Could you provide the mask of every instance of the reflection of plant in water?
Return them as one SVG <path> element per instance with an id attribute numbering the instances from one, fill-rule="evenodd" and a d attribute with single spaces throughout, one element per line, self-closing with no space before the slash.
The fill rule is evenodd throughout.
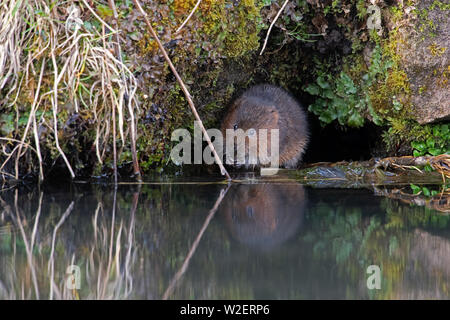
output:
<path id="1" fill-rule="evenodd" d="M 13 208 L 0 198 L 6 216 L 11 219 L 16 230 L 8 230 L 0 234 L 0 253 L 7 258 L 2 259 L 4 264 L 0 266 L 0 298 L 7 299 L 37 299 L 41 298 L 58 299 L 109 299 L 126 298 L 131 292 L 133 281 L 130 272 L 136 254 L 134 244 L 135 212 L 139 194 L 134 195 L 133 203 L 128 219 L 115 220 L 115 194 L 113 201 L 112 217 L 105 213 L 103 202 L 99 201 L 92 219 L 92 230 L 73 230 L 67 221 L 71 216 L 75 203 L 73 200 L 64 212 L 62 207 L 55 204 L 50 204 L 42 210 L 43 202 L 43 193 L 41 193 L 34 218 L 24 212 L 33 212 L 29 209 L 35 204 L 30 205 L 21 201 L 22 197 L 16 190 Z M 81 268 L 82 272 L 80 291 L 69 289 L 66 285 L 67 279 L 66 268 L 71 265 L 75 265 Z M 78 235 L 91 239 L 89 247 L 85 246 L 73 247 Z M 48 216 L 42 217 L 40 212 L 45 210 Z M 27 262 L 21 263 L 25 255 Z"/>
<path id="2" fill-rule="evenodd" d="M 383 221 L 379 215 L 371 216 L 364 215 L 359 208 L 347 207 L 343 205 L 334 206 L 322 203 L 309 214 L 312 225 L 312 229 L 301 238 L 312 244 L 313 252 L 313 258 L 322 261 L 334 257 L 341 277 L 350 276 L 351 280 L 347 287 L 359 287 L 366 292 L 369 298 L 377 299 L 394 298 L 406 294 L 402 285 L 408 272 L 407 267 L 415 260 L 410 254 L 411 246 L 421 241 L 417 239 L 417 233 L 411 232 L 411 228 L 437 228 L 441 230 L 447 230 L 450 225 L 450 216 L 441 215 L 436 211 L 426 207 L 407 206 L 396 200 L 386 198 L 381 200 L 381 212 L 386 212 Z M 365 282 L 367 278 L 366 268 L 373 263 L 381 268 L 382 280 L 382 290 L 367 290 Z M 413 268 L 425 268 L 424 275 L 429 276 L 427 261 L 420 261 L 420 267 L 416 264 Z"/>
<path id="3" fill-rule="evenodd" d="M 332 249 L 336 254 L 336 262 L 341 263 L 345 261 L 350 255 L 353 248 L 353 240 L 355 239 L 362 240 L 362 233 L 357 227 L 361 219 L 361 214 L 357 210 L 349 213 L 340 208 L 335 209 L 322 203 L 314 213 L 314 216 L 318 218 L 312 222 L 319 224 L 313 229 L 317 228 L 321 229 L 324 227 L 328 227 L 327 232 L 320 237 L 318 237 L 313 233 L 307 234 L 303 237 L 308 241 L 314 242 L 313 250 L 314 256 L 319 259 L 326 256 L 325 250 L 328 243 L 332 243 Z"/>
<path id="4" fill-rule="evenodd" d="M 430 209 L 445 213 L 450 213 L 450 188 L 448 184 L 436 185 L 420 185 L 410 184 L 409 188 L 384 188 L 386 189 L 377 188 L 373 189 L 377 195 L 399 200 L 412 206 L 424 206 Z"/>
<path id="5" fill-rule="evenodd" d="M 311 215 L 312 218 L 313 228 L 311 232 L 305 235 L 305 240 L 313 243 L 313 256 L 318 260 L 323 260 L 330 256 L 335 258 L 341 276 L 349 275 L 353 283 L 348 283 L 348 287 L 359 287 L 358 283 L 365 275 L 365 268 L 373 263 L 366 254 L 366 248 L 370 242 L 370 237 L 380 226 L 380 222 L 377 216 L 365 218 L 360 208 L 347 208 L 343 206 L 334 207 L 321 203 Z"/>
<path id="6" fill-rule="evenodd" d="M 374 297 L 386 299 L 408 296 L 408 292 L 403 286 L 403 281 L 408 277 L 408 273 L 421 268 L 421 274 L 426 277 L 432 277 L 431 271 L 428 265 L 428 261 L 418 261 L 411 255 L 411 251 L 418 247 L 417 243 L 421 243 L 417 232 L 412 232 L 409 230 L 421 230 L 417 228 L 447 230 L 450 225 L 450 217 L 442 215 L 438 212 L 427 207 L 411 206 L 402 205 L 401 202 L 389 199 L 382 199 L 381 206 L 386 213 L 385 222 L 381 228 L 374 232 L 366 249 L 366 254 L 379 262 L 382 267 L 383 281 L 383 290 L 374 293 Z M 438 238 L 434 241 L 441 243 L 446 240 Z M 424 250 L 432 248 L 424 246 L 425 249 L 421 248 L 418 250 Z"/>
<path id="7" fill-rule="evenodd" d="M 80 299 L 120 299 L 138 297 L 144 297 L 150 299 L 160 299 L 170 279 L 182 265 L 188 251 L 205 218 L 202 208 L 210 208 L 212 199 L 208 197 L 210 189 L 177 188 L 172 185 L 155 186 L 142 184 L 138 192 L 132 192 L 129 187 L 119 190 L 115 201 L 114 193 L 101 187 L 88 187 L 89 192 L 77 191 L 75 195 L 64 193 L 61 199 L 53 193 L 44 194 L 40 204 L 37 200 L 38 196 L 34 192 L 26 194 L 19 194 L 17 202 L 28 243 L 29 244 L 39 207 L 42 213 L 38 220 L 33 251 L 33 264 L 27 264 L 25 243 L 17 225 L 17 220 L 12 220 L 15 214 L 15 208 L 9 204 L 14 203 L 14 197 L 4 193 L 0 196 L 5 200 L 0 204 L 0 298 L 11 299 L 21 298 L 30 299 L 37 297 L 30 276 L 31 267 L 36 270 L 39 298 L 49 298 L 51 271 L 49 261 L 54 264 L 54 288 L 53 297 L 57 299 L 74 299 L 74 292 L 65 288 L 66 268 L 73 263 L 81 268 L 81 288 L 78 292 Z M 230 251 L 229 241 L 223 239 L 226 231 L 218 226 L 209 226 L 208 232 L 219 236 L 217 242 L 224 246 L 225 253 Z M 53 234 L 55 227 L 62 219 L 64 211 L 70 206 L 67 198 L 74 201 L 73 209 L 62 222 L 56 233 L 53 259 L 49 259 L 51 255 Z M 251 291 L 231 288 L 224 293 L 226 298 L 247 297 L 251 296 Z M 209 256 L 202 259 L 200 264 L 210 271 L 212 263 Z M 190 232 L 190 225 L 194 225 L 194 237 Z M 174 291 L 174 298 L 178 296 L 180 292 Z M 189 284 L 190 278 L 182 281 Z M 22 286 L 25 292 L 22 297 Z M 7 221 L 1 220 L 5 216 Z M 198 259 L 198 253 L 194 256 Z"/>
<path id="8" fill-rule="evenodd" d="M 411 206 L 407 206 L 401 205 L 399 201 L 394 201 L 387 199 L 383 199 L 382 205 L 386 211 L 386 221 L 385 228 L 389 229 L 392 228 L 399 228 L 403 229 L 408 228 L 430 228 L 445 229 L 450 227 L 450 216 L 440 214 L 437 211 L 427 207 Z"/>
<path id="9" fill-rule="evenodd" d="M 275 298 L 309 298 L 318 294 L 347 298 L 377 298 L 400 297 L 407 291 L 404 286 L 412 284 L 414 290 L 419 291 L 424 287 L 449 295 L 441 286 L 449 279 L 440 258 L 450 257 L 444 249 L 450 242 L 444 238 L 450 225 L 449 217 L 424 207 L 411 207 L 397 200 L 368 197 L 367 202 L 358 198 L 358 194 L 345 191 L 336 198 L 324 198 L 310 207 L 301 234 L 273 252 L 256 252 L 233 241 L 223 224 L 221 212 L 211 221 L 185 273 L 169 298 L 210 298 L 241 299 L 258 298 L 258 293 L 265 290 Z M 17 200 L 21 221 L 27 242 L 21 233 L 14 204 L 14 194 L 0 194 L 5 201 L 0 204 L 0 299 L 35 298 L 35 291 L 27 255 L 26 242 L 30 249 L 40 298 L 48 298 L 50 281 L 48 265 L 54 230 L 73 200 L 75 205 L 56 232 L 54 251 L 54 298 L 73 298 L 73 293 L 64 286 L 66 267 L 72 263 L 81 267 L 82 279 L 79 299 L 135 298 L 160 299 L 173 277 L 181 267 L 201 228 L 217 194 L 223 186 L 196 188 L 167 185 L 162 186 L 144 185 L 140 188 L 139 205 L 134 197 L 139 193 L 119 188 L 117 195 L 117 209 L 113 215 L 114 194 L 101 187 L 92 187 L 62 199 L 56 194 L 19 194 Z M 382 290 L 366 290 L 367 268 L 371 264 L 379 265 L 382 271 Z M 432 229 L 445 234 L 436 236 L 424 230 Z M 428 262 L 438 260 L 439 264 L 433 270 Z M 439 258 L 433 248 L 435 244 L 440 248 Z M 422 278 L 416 281 L 410 279 L 412 275 Z M 36 218 L 39 206 L 41 210 L 40 218 Z M 38 221 L 34 238 L 34 221 Z"/>

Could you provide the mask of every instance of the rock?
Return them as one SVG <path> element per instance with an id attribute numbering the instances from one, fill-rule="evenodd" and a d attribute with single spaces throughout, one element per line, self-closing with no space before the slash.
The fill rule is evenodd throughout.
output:
<path id="1" fill-rule="evenodd" d="M 408 76 L 410 82 L 411 100 L 413 107 L 413 117 L 421 124 L 450 120 L 450 93 L 449 89 L 450 67 L 449 63 L 450 51 L 450 24 L 449 5 L 439 1 L 431 0 L 418 0 L 414 12 L 416 13 L 407 23 L 403 22 L 399 29 L 400 39 L 397 43 L 397 52 L 401 59 L 401 64 Z"/>

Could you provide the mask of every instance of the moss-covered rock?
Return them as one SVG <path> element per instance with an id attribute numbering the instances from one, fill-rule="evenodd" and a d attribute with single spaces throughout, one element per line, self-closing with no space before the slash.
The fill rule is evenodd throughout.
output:
<path id="1" fill-rule="evenodd" d="M 446 2 L 442 2 L 438 0 L 417 0 L 414 4 L 415 8 L 410 13 L 407 19 L 400 19 L 396 27 L 398 35 L 396 50 L 400 58 L 400 64 L 404 69 L 409 80 L 411 99 L 414 117 L 418 122 L 422 124 L 445 120 L 450 120 L 450 92 L 449 88 L 450 66 L 450 50 L 449 46 L 450 32 L 450 5 Z"/>

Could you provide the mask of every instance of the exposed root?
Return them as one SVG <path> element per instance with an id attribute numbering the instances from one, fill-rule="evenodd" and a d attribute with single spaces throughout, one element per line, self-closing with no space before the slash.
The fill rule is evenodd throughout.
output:
<path id="1" fill-rule="evenodd" d="M 403 170 L 408 169 L 413 169 L 417 170 L 422 173 L 423 172 L 417 168 L 422 167 L 429 165 L 444 177 L 450 178 L 450 155 L 446 154 L 435 156 L 429 156 L 415 157 L 411 156 L 397 157 L 392 157 L 386 158 L 379 160 L 374 167 L 378 168 L 382 167 L 386 169 L 390 166 L 394 168 L 398 168 Z"/>

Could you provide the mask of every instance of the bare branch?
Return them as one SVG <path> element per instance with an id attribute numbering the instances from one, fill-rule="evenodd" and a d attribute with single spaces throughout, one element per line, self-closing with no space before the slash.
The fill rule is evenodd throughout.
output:
<path id="1" fill-rule="evenodd" d="M 199 5 L 200 5 L 201 1 L 202 0 L 198 0 L 196 4 L 189 15 L 182 24 L 176 31 L 175 33 L 177 33 L 181 31 L 181 30 L 189 20 L 195 12 Z"/>
<path id="2" fill-rule="evenodd" d="M 221 170 L 221 174 L 226 176 L 229 181 L 231 178 L 224 166 L 223 167 L 222 161 L 218 155 L 204 126 L 198 114 L 190 94 L 187 89 L 183 81 L 174 66 L 170 58 L 164 48 L 162 44 L 148 19 L 147 15 L 141 6 L 138 0 L 133 0 L 136 6 L 142 14 L 147 25 L 151 33 L 155 39 L 166 60 L 175 76 L 181 87 L 185 95 L 189 105 L 197 121 L 198 121 L 206 140 L 210 148 L 214 155 L 216 162 Z"/>
<path id="3" fill-rule="evenodd" d="M 283 4 L 282 6 L 275 17 L 270 26 L 266 35 L 266 36 L 262 49 L 260 53 L 261 56 L 263 52 L 264 51 L 267 44 L 268 39 L 271 31 L 273 27 L 273 26 L 279 17 L 281 13 L 282 12 L 289 1 L 290 0 L 286 0 Z"/>

